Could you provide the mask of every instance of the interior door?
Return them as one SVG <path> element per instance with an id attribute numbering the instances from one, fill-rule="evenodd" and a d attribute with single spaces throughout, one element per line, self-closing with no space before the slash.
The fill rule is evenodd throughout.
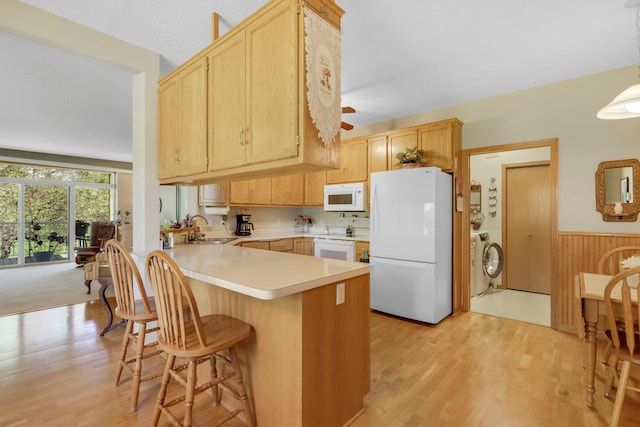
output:
<path id="1" fill-rule="evenodd" d="M 550 252 L 551 248 L 550 199 L 550 167 L 548 162 L 517 165 L 505 165 L 504 173 L 505 199 L 505 258 L 506 282 L 507 288 L 540 293 L 550 294 L 551 276 L 551 267 Z"/>

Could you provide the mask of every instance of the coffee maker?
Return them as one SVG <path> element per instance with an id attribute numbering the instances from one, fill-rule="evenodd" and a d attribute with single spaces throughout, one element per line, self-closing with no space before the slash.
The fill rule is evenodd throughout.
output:
<path id="1" fill-rule="evenodd" d="M 236 223 L 237 223 L 236 228 L 235 235 L 240 236 L 247 236 L 251 235 L 251 231 L 254 229 L 253 224 L 249 221 L 251 221 L 251 215 L 247 214 L 236 215 L 237 220 Z"/>

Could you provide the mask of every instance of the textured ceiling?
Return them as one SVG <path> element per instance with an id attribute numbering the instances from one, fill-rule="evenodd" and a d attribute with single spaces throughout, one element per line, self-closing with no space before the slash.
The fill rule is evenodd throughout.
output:
<path id="1" fill-rule="evenodd" d="M 636 10 L 624 7 L 624 0 L 539 0 L 535 1 L 489 0 L 474 3 L 467 0 L 337 0 L 346 13 L 342 23 L 342 104 L 354 106 L 358 112 L 345 118 L 356 127 L 634 64 L 639 60 L 635 19 Z M 0 33 L 0 147 L 60 154 L 84 155 L 90 151 L 110 160 L 131 161 L 131 81 L 127 72 L 82 57 L 24 40 L 12 35 Z M 261 0 L 179 0 L 162 2 L 147 0 L 23 0 L 23 2 L 158 53 L 161 57 L 161 74 L 165 75 L 211 42 L 211 12 L 220 14 L 220 34 L 224 33 L 267 1 Z"/>

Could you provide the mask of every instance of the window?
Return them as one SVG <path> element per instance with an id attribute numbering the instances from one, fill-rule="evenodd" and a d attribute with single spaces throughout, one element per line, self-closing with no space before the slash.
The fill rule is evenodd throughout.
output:
<path id="1" fill-rule="evenodd" d="M 114 196 L 115 190 L 114 173 L 58 167 L 39 166 L 0 162 L 0 265 L 53 261 L 68 261 L 73 247 L 82 245 L 89 234 L 85 227 L 82 231 L 87 235 L 75 231 L 81 229 L 75 227 L 76 223 L 89 223 L 100 220 L 105 221 L 113 217 Z"/>

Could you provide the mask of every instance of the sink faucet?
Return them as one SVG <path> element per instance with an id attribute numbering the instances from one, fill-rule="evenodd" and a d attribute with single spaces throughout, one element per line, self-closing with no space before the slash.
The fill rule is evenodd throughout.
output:
<path id="1" fill-rule="evenodd" d="M 331 234 L 330 233 L 330 229 L 328 225 L 325 225 L 325 230 L 327 235 Z"/>
<path id="2" fill-rule="evenodd" d="M 202 237 L 199 229 L 193 233 L 193 236 L 189 230 L 189 236 L 191 237 L 187 240 L 201 240 Z M 198 214 L 198 215 L 191 216 L 189 219 L 188 226 L 191 228 L 193 224 L 193 219 L 198 217 L 203 219 L 205 222 L 205 224 L 208 224 L 208 220 L 203 216 Z"/>

